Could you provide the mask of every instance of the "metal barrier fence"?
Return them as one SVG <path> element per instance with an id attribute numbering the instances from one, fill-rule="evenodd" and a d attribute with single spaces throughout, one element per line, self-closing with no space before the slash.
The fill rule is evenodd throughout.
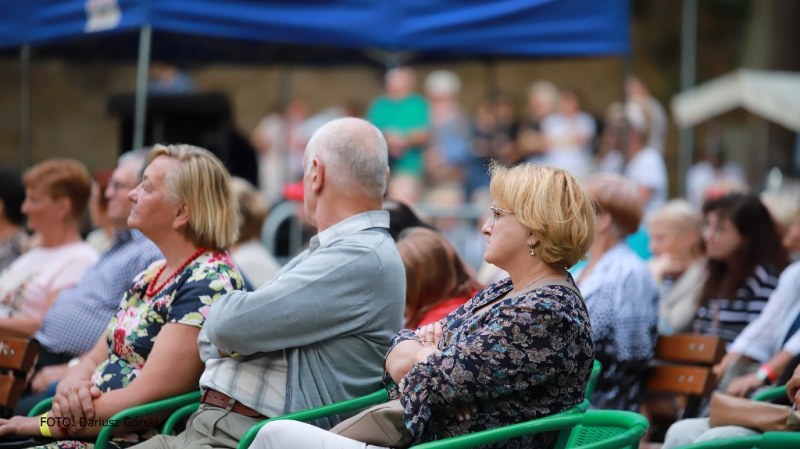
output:
<path id="1" fill-rule="evenodd" d="M 273 207 L 262 228 L 261 241 L 270 252 L 275 256 L 279 263 L 284 264 L 301 251 L 308 243 L 303 235 L 303 225 L 297 213 L 298 208 L 302 208 L 302 203 L 295 201 L 285 201 Z M 437 204 L 425 203 L 420 203 L 414 206 L 414 210 L 423 221 L 428 222 L 443 219 L 456 219 L 458 225 L 465 229 L 473 229 L 477 228 L 479 221 L 483 219 L 487 212 L 485 207 L 470 203 L 455 207 L 443 207 Z M 470 250 L 464 240 L 450 238 L 460 255 L 468 254 Z M 285 239 L 284 244 L 279 240 Z"/>

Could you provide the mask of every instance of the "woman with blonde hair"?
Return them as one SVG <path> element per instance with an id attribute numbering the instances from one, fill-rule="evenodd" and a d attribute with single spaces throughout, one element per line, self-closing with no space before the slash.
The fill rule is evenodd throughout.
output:
<path id="1" fill-rule="evenodd" d="M 646 226 L 649 237 L 649 248 L 654 256 L 647 264 L 659 290 L 659 333 L 664 334 L 691 332 L 693 322 L 706 276 L 704 252 L 702 238 L 702 218 L 694 209 L 688 201 L 678 199 L 670 201 L 647 217 Z"/>
<path id="2" fill-rule="evenodd" d="M 83 276 L 86 270 L 97 261 L 98 256 L 91 246 L 84 242 L 79 231 L 79 219 L 86 209 L 90 195 L 91 179 L 83 163 L 70 159 L 49 159 L 30 168 L 24 175 L 25 199 L 20 210 L 27 216 L 27 226 L 40 237 L 41 245 L 22 255 L 0 273 L 0 334 L 7 336 L 30 337 L 38 330 L 47 311 L 61 290 L 74 286 Z"/>
<path id="3" fill-rule="evenodd" d="M 234 196 L 238 205 L 239 219 L 239 238 L 230 248 L 231 256 L 236 265 L 253 287 L 258 287 L 270 280 L 281 267 L 274 257 L 259 240 L 263 224 L 269 212 L 269 207 L 254 186 L 244 179 L 235 177 L 231 181 Z"/>
<path id="4" fill-rule="evenodd" d="M 613 174 L 597 174 L 588 178 L 585 183 L 586 188 L 595 198 L 603 213 L 598 219 L 597 237 L 589 252 L 589 263 L 574 273 L 590 314 L 594 335 L 596 358 L 604 365 L 594 393 L 590 400 L 594 407 L 602 409 L 620 409 L 638 412 L 641 392 L 648 363 L 653 356 L 657 337 L 658 293 L 654 282 L 645 264 L 628 246 L 624 239 L 638 229 L 643 214 L 636 185 L 621 176 Z"/>
<path id="5" fill-rule="evenodd" d="M 394 380 L 398 385 L 395 390 L 405 410 L 405 423 L 416 444 L 504 426 L 559 413 L 582 402 L 594 359 L 594 347 L 588 313 L 577 288 L 566 268 L 575 264 L 588 251 L 595 234 L 595 214 L 591 197 L 575 178 L 563 170 L 543 165 L 521 164 L 510 168 L 493 165 L 490 191 L 495 203 L 482 231 L 488 238 L 485 260 L 506 270 L 510 276 L 484 289 L 462 306 L 439 321 L 413 331 L 406 329 L 397 334 L 385 361 L 386 380 Z M 278 421 L 263 426 L 251 448 L 364 448 L 364 444 L 306 424 L 289 421 Z M 548 448 L 555 443 L 555 434 L 544 434 L 513 439 L 486 446 L 512 448 Z"/>
<path id="6" fill-rule="evenodd" d="M 397 242 L 397 246 L 406 270 L 406 287 L 405 328 L 412 329 L 438 321 L 463 304 L 483 288 L 475 278 L 473 271 L 465 264 L 451 243 L 437 231 L 421 227 L 413 227 L 402 232 Z"/>
<path id="7" fill-rule="evenodd" d="M 166 258 L 156 262 L 134 278 L 131 288 L 124 294 L 117 312 L 94 348 L 66 373 L 58 385 L 51 410 L 40 417 L 14 417 L 9 420 L 0 420 L 0 435 L 41 435 L 58 439 L 51 447 L 75 448 L 88 447 L 89 443 L 70 440 L 90 438 L 98 434 L 104 422 L 126 408 L 196 390 L 204 366 L 199 355 L 198 336 L 213 302 L 227 292 L 242 288 L 245 282 L 228 257 L 226 248 L 236 240 L 237 221 L 228 173 L 219 160 L 206 150 L 188 145 L 156 145 L 151 152 L 142 182 L 127 195 L 134 204 L 127 222 L 129 226 L 140 231 L 157 245 Z M 125 444 L 136 442 L 143 434 L 125 436 Z"/>

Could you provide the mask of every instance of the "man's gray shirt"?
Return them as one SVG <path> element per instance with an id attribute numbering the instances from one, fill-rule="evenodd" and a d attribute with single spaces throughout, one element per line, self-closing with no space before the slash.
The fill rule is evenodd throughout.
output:
<path id="1" fill-rule="evenodd" d="M 356 215 L 340 222 L 312 238 L 308 249 L 290 262 L 269 282 L 256 292 L 232 292 L 215 301 L 199 338 L 201 357 L 207 366 L 200 380 L 201 387 L 217 390 L 266 415 L 270 408 L 263 402 L 268 390 L 279 386 L 269 385 L 270 367 L 278 356 L 285 356 L 288 366 L 286 374 L 284 413 L 292 413 L 368 394 L 380 389 L 384 358 L 392 338 L 402 326 L 406 290 L 404 266 L 394 243 L 388 232 L 389 217 L 386 211 L 374 211 Z M 329 427 L 338 423 L 338 417 L 319 421 L 317 425 Z M 235 356 L 221 358 L 218 349 Z"/>

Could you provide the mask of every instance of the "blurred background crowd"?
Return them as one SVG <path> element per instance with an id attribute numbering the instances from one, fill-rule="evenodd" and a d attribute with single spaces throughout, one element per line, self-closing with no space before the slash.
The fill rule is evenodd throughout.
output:
<path id="1" fill-rule="evenodd" d="M 363 117 L 382 131 L 388 144 L 391 173 L 385 206 L 399 226 L 423 226 L 440 232 L 416 231 L 397 243 L 407 269 L 409 292 L 406 307 L 406 327 L 424 324 L 453 310 L 481 288 L 506 276 L 483 260 L 485 239 L 480 230 L 490 215 L 488 164 L 544 163 L 568 170 L 594 194 L 608 218 L 586 260 L 571 268 L 589 307 L 604 372 L 592 403 L 601 407 L 641 411 L 643 370 L 653 355 L 657 334 L 695 332 L 721 336 L 730 343 L 729 354 L 718 367 L 722 390 L 744 395 L 761 386 L 751 378 L 761 365 L 772 363 L 774 377 L 790 371 L 799 350 L 791 339 L 800 327 L 800 309 L 767 336 L 763 314 L 781 282 L 800 285 L 789 265 L 800 257 L 799 187 L 794 178 L 800 173 L 800 57 L 796 50 L 800 2 L 713 0 L 698 1 L 634 0 L 630 1 L 631 50 L 628 54 L 579 58 L 505 59 L 493 56 L 424 58 L 413 52 L 373 52 L 366 60 L 311 62 L 289 49 L 273 65 L 210 63 L 181 55 L 173 59 L 154 59 L 150 66 L 143 147 L 169 139 L 207 147 L 218 154 L 236 179 L 233 187 L 241 213 L 240 238 L 231 249 L 234 260 L 253 287 L 264 283 L 315 234 L 303 221 L 303 152 L 312 134 L 328 121 L 345 116 Z M 43 46 L 21 67 L 14 51 L 3 50 L 0 68 L 0 188 L 0 300 L 14 310 L 17 287 L 4 271 L 18 256 L 41 245 L 43 236 L 80 234 L 82 256 L 64 285 L 77 282 L 84 269 L 113 246 L 116 216 L 109 217 L 109 197 L 123 187 L 112 176 L 116 157 L 131 148 L 136 119 L 131 84 L 135 68 L 131 61 L 106 62 L 80 51 Z M 49 182 L 45 173 L 23 172 L 31 165 L 59 157 L 79 159 L 91 174 L 91 182 L 74 181 L 87 190 L 88 214 L 75 207 L 65 229 L 51 229 L 57 204 L 38 205 L 24 193 Z M 685 69 L 687 4 L 694 8 L 694 74 Z M 760 338 L 777 340 L 777 350 L 749 351 L 747 343 Z M 30 94 L 19 114 L 17 100 Z"/>

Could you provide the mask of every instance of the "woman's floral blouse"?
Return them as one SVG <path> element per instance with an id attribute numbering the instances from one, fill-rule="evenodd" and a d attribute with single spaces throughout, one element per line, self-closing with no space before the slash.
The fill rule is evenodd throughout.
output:
<path id="1" fill-rule="evenodd" d="M 166 261 L 156 261 L 134 279 L 131 289 L 125 293 L 115 315 L 107 326 L 106 337 L 109 347 L 108 358 L 97 367 L 91 379 L 103 392 L 125 387 L 132 382 L 141 371 L 156 341 L 159 332 L 167 323 L 177 323 L 201 328 L 214 301 L 227 292 L 244 289 L 245 284 L 242 276 L 225 253 L 204 253 L 177 275 L 153 298 L 146 297 L 146 289 L 151 280 Z M 79 449 L 94 447 L 91 443 L 64 440 L 51 443 L 48 448 Z M 140 441 L 136 433 L 112 442 L 118 446 L 126 446 Z M 164 273 L 159 282 L 163 282 L 171 273 Z"/>
<path id="2" fill-rule="evenodd" d="M 561 286 L 543 287 L 516 297 L 504 298 L 482 313 L 475 314 L 477 310 L 513 289 L 512 281 L 508 278 L 487 287 L 465 304 L 441 320 L 444 333 L 437 346 L 442 352 L 430 356 L 426 362 L 416 363 L 398 386 L 405 409 L 404 419 L 417 444 L 517 423 L 561 412 L 582 402 L 594 359 L 594 346 L 588 312 L 581 298 L 568 288 Z M 520 448 L 550 448 L 554 443 L 556 434 L 548 433 L 502 442 L 489 447 Z M 479 412 L 471 419 L 460 422 L 447 411 L 467 405 L 477 405 Z M 393 339 L 393 346 L 405 340 L 418 340 L 413 330 L 403 330 Z M 573 278 L 567 280 L 574 285 Z"/>

